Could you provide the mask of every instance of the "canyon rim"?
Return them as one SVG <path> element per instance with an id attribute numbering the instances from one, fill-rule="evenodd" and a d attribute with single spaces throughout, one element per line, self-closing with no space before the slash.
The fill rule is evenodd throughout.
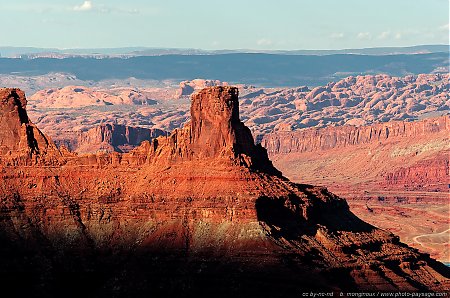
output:
<path id="1" fill-rule="evenodd" d="M 214 86 L 197 91 L 191 96 L 190 121 L 183 127 L 144 143 L 127 153 L 76 154 L 63 147 L 59 148 L 30 121 L 27 114 L 25 94 L 19 89 L 0 89 L 1 106 L 0 113 L 0 201 L 1 273 L 2 287 L 19 297 L 27 295 L 46 297 L 89 295 L 93 297 L 196 296 L 292 297 L 308 291 L 335 292 L 447 292 L 450 286 L 450 269 L 429 256 L 404 244 L 393 234 L 364 222 L 351 212 L 346 201 L 322 187 L 290 182 L 269 160 L 266 149 L 255 143 L 250 130 L 239 119 L 238 89 L 230 86 Z"/>

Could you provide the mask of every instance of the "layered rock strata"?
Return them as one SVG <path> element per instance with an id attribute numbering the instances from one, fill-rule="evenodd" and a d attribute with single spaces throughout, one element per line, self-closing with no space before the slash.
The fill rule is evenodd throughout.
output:
<path id="1" fill-rule="evenodd" d="M 14 288 L 17 293 L 38 296 L 58 296 L 64 288 L 72 288 L 68 296 L 80 296 L 88 291 L 94 296 L 197 296 L 296 297 L 304 291 L 445 291 L 449 286 L 450 271 L 444 265 L 405 245 L 394 235 L 363 222 L 350 212 L 347 203 L 324 188 L 291 183 L 272 165 L 264 148 L 254 144 L 250 131 L 239 121 L 238 92 L 234 87 L 211 87 L 192 96 L 191 122 L 167 136 L 145 143 L 128 153 L 103 153 L 79 156 L 71 153 L 58 151 L 43 135 L 34 144 L 40 149 L 30 155 L 27 150 L 1 155 L 0 198 L 1 280 L 5 289 Z M 20 108 L 25 106 L 23 94 L 13 89 L 1 89 L 3 99 L 0 130 L 5 135 L 10 129 L 30 125 Z M 3 146 L 11 151 L 18 147 L 15 133 Z M 44 159 L 46 152 L 55 152 L 56 163 Z M 40 162 L 30 167 L 34 153 Z M 22 124 L 10 126 L 15 120 Z M 20 287 L 26 281 L 27 287 Z"/>
<path id="2" fill-rule="evenodd" d="M 347 126 L 305 129 L 297 131 L 287 132 L 279 132 L 265 135 L 261 143 L 268 151 L 272 155 L 290 153 L 297 153 L 321 151 L 338 148 L 385 142 L 401 138 L 422 138 L 428 135 L 432 135 L 445 134 L 450 132 L 450 120 L 448 115 L 435 118 L 430 118 L 415 122 L 394 121 L 366 126 Z"/>
<path id="3" fill-rule="evenodd" d="M 414 122 L 395 121 L 367 126 L 349 126 L 305 129 L 300 131 L 290 132 L 279 132 L 266 135 L 262 140 L 262 144 L 268 151 L 269 155 L 288 177 L 319 184 L 327 183 L 327 185 L 336 184 L 336 187 L 345 188 L 354 187 L 359 183 L 362 190 L 370 188 L 439 191 L 447 192 L 448 182 L 450 147 L 450 125 L 449 116 L 433 117 Z M 327 181 L 321 181 L 322 177 L 326 177 Z"/>
<path id="4" fill-rule="evenodd" d="M 115 152 L 128 152 L 138 146 L 144 141 L 150 141 L 159 136 L 167 135 L 165 131 L 158 129 L 151 129 L 115 124 L 102 124 L 86 131 L 75 131 L 65 137 L 61 136 L 57 136 L 54 140 L 55 144 L 59 147 L 63 146 L 70 150 L 78 153 Z"/>

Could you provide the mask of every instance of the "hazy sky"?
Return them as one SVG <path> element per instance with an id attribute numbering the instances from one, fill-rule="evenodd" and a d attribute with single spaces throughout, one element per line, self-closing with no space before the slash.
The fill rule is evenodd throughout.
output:
<path id="1" fill-rule="evenodd" d="M 400 46 L 424 44 L 449 44 L 449 0 L 443 0 L 283 0 L 229 0 L 225 1 L 199 0 L 184 1 L 180 0 L 165 0 L 161 1 L 143 0 L 0 0 L 0 46 L 22 46 L 72 48 L 125 47 L 132 46 L 223 49 L 331 49 L 385 46 Z"/>

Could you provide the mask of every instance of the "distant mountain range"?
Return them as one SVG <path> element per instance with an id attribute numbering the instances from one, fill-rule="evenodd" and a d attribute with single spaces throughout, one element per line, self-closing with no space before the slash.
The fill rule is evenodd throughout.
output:
<path id="1" fill-rule="evenodd" d="M 381 55 L 430 53 L 445 52 L 449 52 L 449 45 L 417 45 L 419 46 L 399 47 L 386 47 L 332 50 L 260 50 L 244 49 L 230 50 L 226 49 L 222 50 L 209 50 L 182 48 L 162 48 L 140 47 L 106 48 L 78 49 L 37 48 L 35 47 L 0 47 L 0 57 L 13 58 L 33 58 L 52 57 L 65 58 L 77 56 L 100 57 L 122 57 L 145 56 L 172 55 L 211 55 L 237 53 L 259 53 L 289 55 L 321 55 L 344 54 Z"/>
<path id="2" fill-rule="evenodd" d="M 0 75 L 9 75 L 32 76 L 54 73 L 65 73 L 75 75 L 79 80 L 90 81 L 98 81 L 110 79 L 120 80 L 131 78 L 160 81 L 165 80 L 181 81 L 202 78 L 216 79 L 222 81 L 269 87 L 282 86 L 299 86 L 304 85 L 313 86 L 322 85 L 352 75 L 378 74 L 383 73 L 395 76 L 404 76 L 409 74 L 430 73 L 447 73 L 449 68 L 449 57 L 448 52 L 435 52 L 424 54 L 403 54 L 381 55 L 343 54 L 315 55 L 254 53 L 240 53 L 197 55 L 178 54 L 151 56 L 136 56 L 124 58 L 118 58 L 102 57 L 103 59 L 92 57 L 73 57 L 60 59 L 50 58 L 23 59 L 0 58 Z"/>

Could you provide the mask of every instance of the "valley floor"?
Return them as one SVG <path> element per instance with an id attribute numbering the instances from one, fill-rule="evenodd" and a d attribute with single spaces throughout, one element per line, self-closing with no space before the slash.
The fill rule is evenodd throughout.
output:
<path id="1" fill-rule="evenodd" d="M 450 211 L 449 194 L 440 192 L 435 193 L 427 192 L 408 192 L 404 191 L 394 192 L 368 192 L 359 197 L 353 197 L 355 194 L 336 191 L 336 193 L 345 198 L 350 206 L 352 212 L 360 218 L 371 224 L 400 236 L 401 241 L 430 255 L 440 261 L 446 263 L 450 263 L 450 222 L 449 217 Z"/>

